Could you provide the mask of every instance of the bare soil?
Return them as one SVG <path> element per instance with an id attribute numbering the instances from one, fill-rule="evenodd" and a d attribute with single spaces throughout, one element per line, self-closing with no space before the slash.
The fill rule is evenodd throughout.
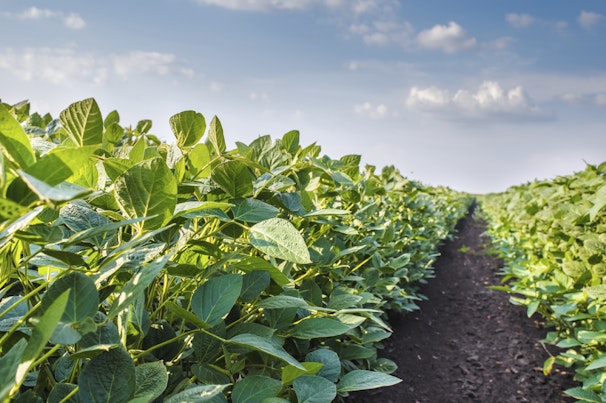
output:
<path id="1" fill-rule="evenodd" d="M 436 275 L 420 290 L 429 299 L 420 303 L 420 310 L 413 313 L 389 315 L 394 334 L 387 341 L 380 355 L 394 360 L 399 367 L 395 374 L 404 381 L 392 387 L 353 393 L 345 400 L 349 403 L 369 402 L 400 403 L 468 402 L 547 402 L 554 403 L 575 401 L 561 392 L 576 385 L 571 371 L 559 366 L 548 377 L 542 373 L 543 361 L 556 352 L 554 347 L 540 343 L 547 331 L 537 317 L 527 318 L 525 308 L 510 304 L 507 293 L 491 290 L 486 286 L 501 284 L 497 273 L 502 263 L 486 252 L 490 241 L 483 234 L 486 226 L 471 213 L 457 225 L 457 239 L 442 246 L 441 255 L 434 266 Z"/>

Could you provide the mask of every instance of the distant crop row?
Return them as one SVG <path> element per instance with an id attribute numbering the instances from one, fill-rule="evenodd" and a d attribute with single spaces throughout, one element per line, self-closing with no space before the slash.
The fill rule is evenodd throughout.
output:
<path id="1" fill-rule="evenodd" d="M 444 188 L 434 188 L 406 179 L 390 166 L 377 173 L 373 166 L 360 167 L 360 157 L 352 154 L 335 160 L 321 155 L 319 145 L 301 146 L 295 130 L 274 141 L 266 135 L 228 151 L 220 121 L 214 117 L 208 125 L 202 114 L 192 111 L 180 112 L 169 119 L 176 144 L 167 144 L 151 134 L 152 121 L 143 120 L 134 127 L 123 127 L 115 110 L 103 118 L 93 98 L 71 104 L 57 119 L 30 112 L 28 103 L 0 107 L 0 399 L 59 402 L 150 402 L 160 398 L 167 402 L 329 402 L 359 390 L 387 386 L 401 381 L 390 375 L 396 368 L 392 361 L 376 356 L 382 340 L 392 335 L 386 316 L 387 310 L 404 311 L 416 309 L 417 284 L 432 276 L 439 243 L 449 236 L 470 202 L 466 196 Z"/>
<path id="2" fill-rule="evenodd" d="M 583 401 L 606 402 L 606 162 L 598 166 L 588 165 L 585 171 L 572 175 L 513 187 L 504 193 L 486 196 L 482 200 L 483 211 L 490 224 L 489 232 L 506 265 L 503 274 L 507 285 L 499 288 L 513 294 L 511 301 L 516 304 L 526 306 L 529 317 L 536 312 L 546 318 L 548 327 L 554 328 L 544 340 L 565 350 L 549 359 L 544 364 L 544 372 L 549 374 L 555 362 L 576 369 L 576 379 L 583 385 L 567 390 L 567 394 Z"/>

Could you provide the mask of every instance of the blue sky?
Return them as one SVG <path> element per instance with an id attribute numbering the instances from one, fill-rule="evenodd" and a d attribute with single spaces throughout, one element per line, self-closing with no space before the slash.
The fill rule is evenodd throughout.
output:
<path id="1" fill-rule="evenodd" d="M 537 178 L 548 178 L 584 169 L 585 161 L 596 165 L 606 160 L 606 0 L 494 1 L 467 0 L 405 1 L 381 0 L 204 0 L 54 1 L 0 0 L 0 99 L 11 104 L 29 98 L 34 110 L 56 115 L 73 101 L 95 96 L 104 115 L 117 108 L 124 124 L 135 124 L 142 119 L 153 119 L 152 132 L 168 142 L 172 141 L 167 118 L 188 108 L 201 112 L 208 120 L 217 114 L 223 125 L 229 143 L 248 142 L 265 133 L 277 137 L 292 129 L 300 130 L 303 144 L 317 142 L 333 158 L 352 153 L 363 155 L 363 163 L 397 166 L 405 175 L 432 185 L 444 185 L 470 192 L 492 192 Z"/>

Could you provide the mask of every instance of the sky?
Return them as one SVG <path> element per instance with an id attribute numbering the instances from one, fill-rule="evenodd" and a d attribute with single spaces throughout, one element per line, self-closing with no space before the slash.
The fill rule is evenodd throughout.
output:
<path id="1" fill-rule="evenodd" d="M 167 122 L 172 115 L 184 110 L 200 111 L 209 123 L 215 114 L 222 123 L 229 147 L 268 134 L 277 139 L 290 130 L 299 130 L 303 146 L 316 142 L 325 154 L 336 159 L 347 154 L 362 154 L 362 163 L 378 166 L 394 165 L 408 178 L 474 193 L 498 192 L 517 184 L 569 174 L 606 160 L 606 0 L 493 1 L 471 0 L 158 0 L 54 1 L 0 0 L 0 100 L 11 105 L 28 98 L 34 111 L 55 116 L 73 102 L 94 96 L 104 116 L 113 110 L 119 111 L 122 124 L 135 126 L 140 119 L 153 119 L 152 133 L 169 143 L 175 141 Z"/>

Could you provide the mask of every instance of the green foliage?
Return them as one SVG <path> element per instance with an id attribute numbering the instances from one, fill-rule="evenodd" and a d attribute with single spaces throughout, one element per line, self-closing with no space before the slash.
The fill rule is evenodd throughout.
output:
<path id="1" fill-rule="evenodd" d="M 544 340 L 565 349 L 557 357 L 548 359 L 544 366 L 544 373 L 549 373 L 555 363 L 576 368 L 576 379 L 583 385 L 565 392 L 571 396 L 584 401 L 603 401 L 606 397 L 606 322 L 604 318 L 606 310 L 606 215 L 604 195 L 606 191 L 606 163 L 599 166 L 588 165 L 585 171 L 547 181 L 538 181 L 510 188 L 506 192 L 484 196 L 481 200 L 483 213 L 489 222 L 489 231 L 498 252 L 506 263 L 503 280 L 508 286 L 497 288 L 512 293 L 511 302 L 527 307 L 528 316 L 538 313 L 546 319 L 547 327 L 553 327 Z"/>
<path id="2" fill-rule="evenodd" d="M 20 391 L 47 401 L 215 402 L 324 402 L 341 399 L 353 391 L 395 384 L 395 363 L 376 356 L 382 341 L 392 333 L 384 318 L 386 310 L 407 311 L 416 309 L 418 283 L 431 278 L 439 243 L 449 236 L 470 202 L 466 196 L 444 188 L 431 188 L 405 178 L 390 166 L 375 174 L 375 167 L 360 168 L 360 156 L 346 156 L 337 160 L 321 155 L 319 145 L 301 146 L 298 132 L 292 131 L 274 141 L 267 135 L 228 151 L 220 121 L 215 116 L 207 127 L 202 114 L 186 110 L 169 119 L 177 144 L 164 144 L 151 134 L 151 120 L 140 121 L 134 128 L 122 126 L 116 110 L 103 117 L 93 98 L 71 104 L 57 119 L 29 114 L 29 104 L 0 105 L 0 400 L 15 398 Z M 605 292 L 593 287 L 592 296 Z"/>

